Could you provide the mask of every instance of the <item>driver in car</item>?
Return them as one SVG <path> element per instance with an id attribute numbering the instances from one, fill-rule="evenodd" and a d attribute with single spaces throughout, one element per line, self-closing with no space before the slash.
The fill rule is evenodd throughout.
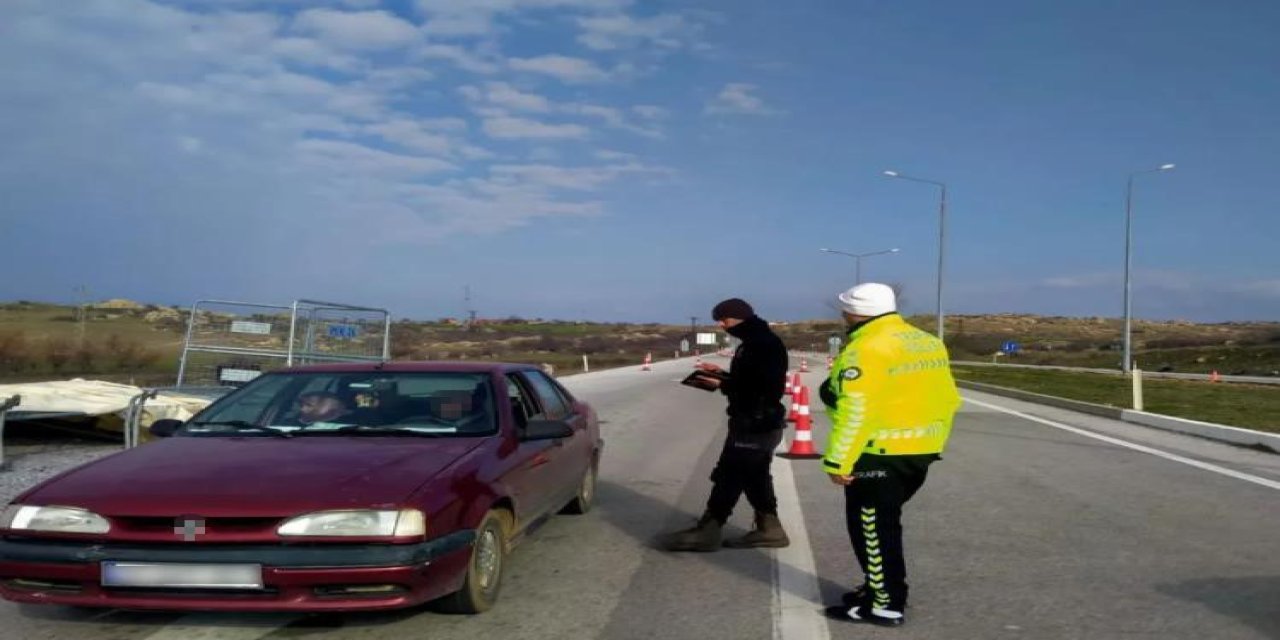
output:
<path id="1" fill-rule="evenodd" d="M 330 392 L 317 391 L 302 394 L 297 398 L 299 422 L 304 426 L 323 425 L 327 423 L 333 423 L 339 419 L 349 415 L 352 411 L 338 395 Z"/>

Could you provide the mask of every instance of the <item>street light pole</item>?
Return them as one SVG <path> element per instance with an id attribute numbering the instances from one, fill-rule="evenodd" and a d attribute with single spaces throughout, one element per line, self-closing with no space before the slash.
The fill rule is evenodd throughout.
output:
<path id="1" fill-rule="evenodd" d="M 939 187 L 941 191 L 939 209 L 939 237 L 936 300 L 936 317 L 937 323 L 936 334 L 940 341 L 944 339 L 943 284 L 945 259 L 946 223 L 947 195 L 947 185 L 942 182 L 903 175 L 896 171 L 883 171 L 884 176 L 929 184 Z"/>
<path id="2" fill-rule="evenodd" d="M 1124 293 L 1124 314 L 1122 371 L 1127 374 L 1131 372 L 1132 364 L 1132 306 L 1131 283 L 1132 251 L 1132 201 L 1133 187 L 1135 176 L 1166 171 L 1176 168 L 1174 164 L 1164 164 L 1157 168 L 1131 173 L 1127 181 L 1125 211 L 1126 215 L 1125 234 Z"/>
<path id="3" fill-rule="evenodd" d="M 844 255 L 849 257 L 853 257 L 856 261 L 855 284 L 861 284 L 861 262 L 863 258 L 879 255 L 895 253 L 899 252 L 900 248 L 895 248 L 858 254 L 825 248 L 819 250 L 828 253 Z"/>

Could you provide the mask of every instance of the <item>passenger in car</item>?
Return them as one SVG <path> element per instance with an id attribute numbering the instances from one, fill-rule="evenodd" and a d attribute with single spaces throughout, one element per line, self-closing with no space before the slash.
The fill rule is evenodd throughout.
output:
<path id="1" fill-rule="evenodd" d="M 433 415 L 440 420 L 449 422 L 463 431 L 475 429 L 484 429 L 487 422 L 487 417 L 485 397 L 485 386 L 481 385 L 470 391 L 460 390 L 442 392 L 433 403 Z"/>

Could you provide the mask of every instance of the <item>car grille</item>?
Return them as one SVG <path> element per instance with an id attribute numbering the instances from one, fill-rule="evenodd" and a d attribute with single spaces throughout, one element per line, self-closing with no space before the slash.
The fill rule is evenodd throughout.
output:
<path id="1" fill-rule="evenodd" d="M 196 540 L 230 542 L 251 542 L 275 539 L 275 532 L 282 520 L 277 518 L 236 517 L 208 518 L 194 517 L 200 519 L 200 528 L 191 527 L 190 531 Z M 128 517 L 112 516 L 110 520 L 112 524 L 111 538 L 115 540 L 127 540 L 151 542 L 183 542 L 186 531 L 177 517 Z"/>

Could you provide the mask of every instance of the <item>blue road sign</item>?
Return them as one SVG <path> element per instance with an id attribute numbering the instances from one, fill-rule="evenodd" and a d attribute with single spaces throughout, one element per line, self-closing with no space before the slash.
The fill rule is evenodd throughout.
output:
<path id="1" fill-rule="evenodd" d="M 1007 354 L 1013 354 L 1018 352 L 1020 348 L 1019 343 L 1011 340 L 1007 340 L 1001 345 L 1001 350 Z"/>
<path id="2" fill-rule="evenodd" d="M 340 339 L 354 339 L 358 337 L 359 333 L 359 329 L 356 325 L 338 324 L 330 324 L 327 328 L 328 337 Z"/>

